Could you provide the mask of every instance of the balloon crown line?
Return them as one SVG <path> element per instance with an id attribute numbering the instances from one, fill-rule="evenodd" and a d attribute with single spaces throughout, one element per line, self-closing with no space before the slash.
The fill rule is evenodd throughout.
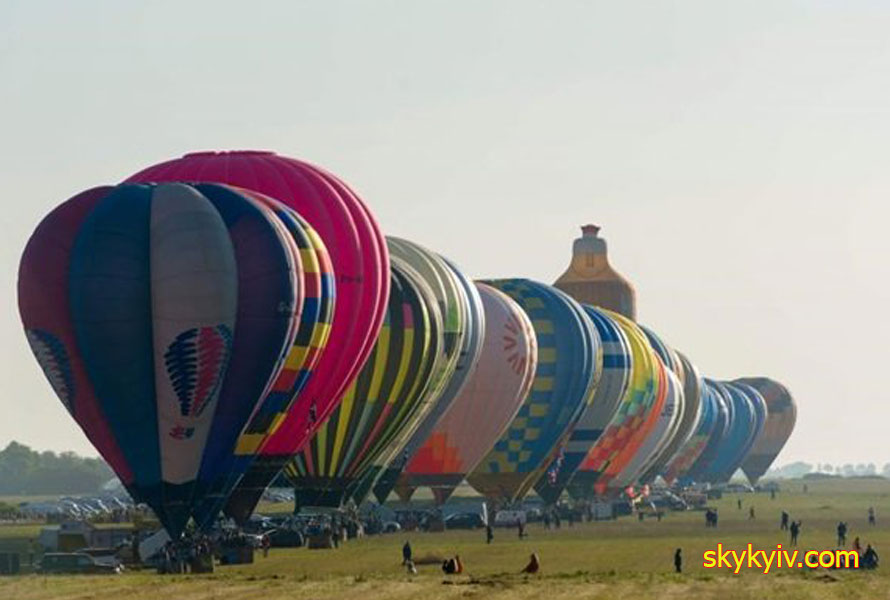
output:
<path id="1" fill-rule="evenodd" d="M 227 150 L 217 151 L 213 150 L 189 152 L 182 155 L 183 158 L 198 157 L 229 156 L 279 156 L 276 152 L 269 150 L 242 150 Z"/>

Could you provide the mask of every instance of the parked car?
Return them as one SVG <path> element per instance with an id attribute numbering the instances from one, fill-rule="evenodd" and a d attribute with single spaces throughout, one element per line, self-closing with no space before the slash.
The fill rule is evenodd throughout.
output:
<path id="1" fill-rule="evenodd" d="M 690 509 L 687 503 L 684 499 L 669 491 L 665 490 L 651 493 L 648 500 L 656 507 L 659 509 L 669 509 L 677 511 L 684 511 Z"/>
<path id="2" fill-rule="evenodd" d="M 473 512 L 463 512 L 453 514 L 444 519 L 445 529 L 476 529 L 483 528 L 485 524 L 480 514 Z"/>
<path id="3" fill-rule="evenodd" d="M 399 533 L 402 529 L 401 525 L 395 521 L 389 521 L 383 523 L 382 530 L 383 533 Z"/>
<path id="4" fill-rule="evenodd" d="M 284 528 L 276 529 L 268 533 L 272 547 L 303 547 L 305 540 L 304 536 L 299 530 Z"/>
<path id="5" fill-rule="evenodd" d="M 84 553 L 48 553 L 43 555 L 38 566 L 39 572 L 43 574 L 121 574 L 121 567 L 117 565 L 103 564 L 88 554 Z"/>

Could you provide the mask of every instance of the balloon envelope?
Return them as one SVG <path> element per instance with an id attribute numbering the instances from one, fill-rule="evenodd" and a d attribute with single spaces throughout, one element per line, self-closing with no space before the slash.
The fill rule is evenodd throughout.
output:
<path id="1" fill-rule="evenodd" d="M 302 261 L 305 294 L 302 315 L 293 344 L 286 357 L 284 366 L 265 397 L 262 405 L 254 414 L 239 438 L 227 488 L 231 489 L 226 498 L 225 513 L 241 525 L 246 523 L 272 478 L 277 476 L 279 469 L 273 465 L 270 471 L 267 464 L 257 465 L 255 459 L 290 410 L 317 365 L 328 340 L 335 303 L 333 269 L 327 249 L 314 229 L 294 211 L 278 202 L 261 195 L 284 224 L 293 239 Z"/>
<path id="2" fill-rule="evenodd" d="M 626 338 L 632 356 L 630 382 L 616 414 L 604 432 L 590 450 L 570 483 L 569 492 L 576 497 L 586 497 L 595 493 L 604 494 L 610 483 L 626 466 L 642 445 L 648 433 L 647 425 L 650 421 L 653 410 L 657 410 L 657 381 L 656 358 L 642 330 L 630 320 L 616 313 L 606 311 L 607 315 L 617 324 Z"/>
<path id="3" fill-rule="evenodd" d="M 713 403 L 715 410 L 715 425 L 704 448 L 686 473 L 684 479 L 688 481 L 708 481 L 707 474 L 710 467 L 719 453 L 730 426 L 730 415 L 729 400 L 714 381 L 703 377 L 703 393 L 708 395 Z"/>
<path id="4" fill-rule="evenodd" d="M 588 305 L 582 305 L 582 309 L 593 325 L 596 335 L 591 342 L 598 349 L 595 359 L 595 369 L 591 374 L 591 396 L 578 422 L 574 425 L 568 440 L 560 449 L 557 457 L 553 459 L 543 475 L 535 484 L 536 493 L 549 505 L 556 502 L 592 447 L 616 413 L 622 396 L 628 385 L 630 370 L 630 356 L 626 341 L 617 325 L 601 310 Z"/>
<path id="5" fill-rule="evenodd" d="M 786 387 L 774 380 L 762 377 L 743 378 L 736 381 L 749 385 L 758 391 L 764 399 L 768 410 L 763 429 L 754 442 L 751 449 L 742 464 L 742 469 L 753 484 L 766 473 L 793 431 L 796 420 L 797 409 L 794 399 Z"/>
<path id="6" fill-rule="evenodd" d="M 574 300 L 551 286 L 524 279 L 505 279 L 486 283 L 504 292 L 520 305 L 532 321 L 538 348 L 538 362 L 532 388 L 519 411 L 507 430 L 468 478 L 469 484 L 488 497 L 504 500 L 520 499 L 537 480 L 553 457 L 553 453 L 567 437 L 589 400 L 592 372 L 595 368 L 596 347 L 592 344 L 592 324 Z"/>
<path id="7" fill-rule="evenodd" d="M 701 410 L 701 377 L 696 367 L 682 353 L 676 352 L 682 374 L 680 378 L 682 386 L 683 408 L 677 428 L 668 445 L 664 450 L 660 459 L 648 469 L 641 477 L 641 481 L 645 483 L 653 481 L 658 474 L 664 474 L 667 465 L 671 463 L 693 434 L 700 418 Z"/>
<path id="8" fill-rule="evenodd" d="M 313 374 L 284 418 L 261 447 L 259 456 L 246 476 L 270 480 L 310 437 L 332 411 L 367 359 L 381 326 L 389 292 L 388 254 L 383 237 L 376 222 L 360 198 L 343 182 L 325 170 L 305 162 L 263 151 L 234 151 L 230 152 L 198 152 L 152 166 L 130 177 L 128 181 L 154 182 L 167 181 L 201 181 L 226 183 L 262 193 L 280 201 L 297 212 L 315 229 L 329 250 L 336 275 L 337 300 L 326 349 L 313 369 Z"/>
<path id="9" fill-rule="evenodd" d="M 222 185 L 128 185 L 93 189 L 71 199 L 48 215 L 33 234 L 22 258 L 19 277 L 19 309 L 33 351 L 63 403 L 136 500 L 150 505 L 173 538 L 178 536 L 194 510 L 212 490 L 243 426 L 282 367 L 284 356 L 293 341 L 302 306 L 301 265 L 283 225 L 267 207 L 237 190 Z"/>
<path id="10" fill-rule="evenodd" d="M 392 255 L 402 258 L 427 278 L 439 282 L 444 295 L 440 303 L 443 309 L 445 352 L 447 360 L 440 375 L 446 380 L 431 382 L 432 390 L 438 390 L 438 397 L 430 399 L 430 406 L 401 448 L 394 451 L 394 457 L 378 477 L 374 487 L 374 493 L 379 502 L 383 503 L 396 485 L 399 474 L 410 459 L 428 437 L 435 425 L 450 408 L 453 401 L 464 385 L 467 375 L 477 359 L 484 328 L 484 323 L 478 294 L 468 279 L 441 257 L 416 243 L 390 236 L 387 240 Z"/>
<path id="11" fill-rule="evenodd" d="M 430 486 L 438 502 L 444 502 L 459 483 L 476 467 L 514 418 L 531 387 L 537 360 L 537 347 L 531 321 L 519 305 L 504 293 L 482 283 L 475 283 L 484 313 L 485 333 L 478 361 L 472 366 L 466 383 L 449 410 L 436 424 L 421 448 L 412 456 L 400 477 L 397 489 Z"/>
<path id="12" fill-rule="evenodd" d="M 382 451 L 386 441 L 410 420 L 422 398 L 442 345 L 442 320 L 436 300 L 421 278 L 397 258 L 393 258 L 391 291 L 383 328 L 368 361 L 335 410 L 299 455 L 285 467 L 284 473 L 294 486 L 297 506 L 321 506 L 340 507 L 358 480 L 365 466 Z"/>
<path id="13" fill-rule="evenodd" d="M 664 470 L 662 474 L 666 482 L 670 485 L 679 480 L 681 484 L 687 483 L 685 477 L 706 447 L 713 434 L 718 423 L 717 406 L 712 394 L 704 388 L 703 381 L 700 396 L 701 409 L 693 433 L 689 438 L 680 448 Z"/>

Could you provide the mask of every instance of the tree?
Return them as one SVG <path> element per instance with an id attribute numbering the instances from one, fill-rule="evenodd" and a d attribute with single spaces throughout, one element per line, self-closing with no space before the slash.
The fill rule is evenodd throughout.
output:
<path id="1" fill-rule="evenodd" d="M 102 484 L 115 476 L 103 459 L 81 457 L 72 452 L 55 453 L 50 451 L 36 452 L 24 445 L 14 441 L 0 452 L 0 494 L 20 495 L 31 494 L 39 494 L 92 493 L 98 491 Z"/>

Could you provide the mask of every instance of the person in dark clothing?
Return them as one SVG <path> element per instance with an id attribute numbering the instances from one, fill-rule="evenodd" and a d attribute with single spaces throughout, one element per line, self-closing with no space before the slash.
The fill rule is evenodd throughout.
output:
<path id="1" fill-rule="evenodd" d="M 675 569 L 677 573 L 682 573 L 682 552 L 681 548 L 677 548 L 674 555 L 674 563 Z"/>
<path id="2" fill-rule="evenodd" d="M 789 530 L 789 514 L 783 510 L 781 514 L 780 530 Z"/>
<path id="3" fill-rule="evenodd" d="M 837 526 L 837 546 L 845 546 L 846 540 L 847 524 L 844 522 L 839 522 Z"/>
<path id="4" fill-rule="evenodd" d="M 490 524 L 486 524 L 486 543 L 489 544 L 493 541 L 493 529 L 491 525 Z"/>
<path id="5" fill-rule="evenodd" d="M 739 497 L 739 499 L 737 499 L 737 508 L 738 510 L 742 510 L 742 501 Z"/>
<path id="6" fill-rule="evenodd" d="M 878 565 L 878 556 L 876 552 L 870 544 L 868 544 L 865 552 L 863 555 L 861 564 L 862 568 L 869 569 L 875 569 Z"/>
<path id="7" fill-rule="evenodd" d="M 539 572 L 540 568 L 540 564 L 539 559 L 536 553 L 531 553 L 529 562 L 520 573 L 530 574 L 534 574 Z"/>
<path id="8" fill-rule="evenodd" d="M 523 539 L 526 535 L 525 532 L 524 525 L 521 519 L 517 519 L 517 525 L 518 535 L 519 539 Z"/>
<path id="9" fill-rule="evenodd" d="M 443 562 L 442 569 L 443 573 L 447 575 L 452 575 L 457 573 L 457 564 L 454 558 L 449 558 L 451 559 L 447 559 Z"/>
<path id="10" fill-rule="evenodd" d="M 790 525 L 790 546 L 796 546 L 798 541 L 799 532 L 800 532 L 801 521 L 792 521 Z"/>
<path id="11" fill-rule="evenodd" d="M 749 520 L 754 520 L 755 518 L 755 509 L 752 505 L 749 509 Z"/>
<path id="12" fill-rule="evenodd" d="M 874 526 L 876 523 L 875 512 L 874 507 L 869 507 L 868 510 L 868 521 L 869 525 Z"/>
<path id="13" fill-rule="evenodd" d="M 714 510 L 710 508 L 706 510 L 705 516 L 706 522 L 706 527 L 715 527 L 715 514 Z"/>
<path id="14" fill-rule="evenodd" d="M 406 565 L 410 561 L 412 561 L 413 553 L 412 548 L 409 541 L 406 541 L 402 549 L 403 562 L 402 565 Z"/>

